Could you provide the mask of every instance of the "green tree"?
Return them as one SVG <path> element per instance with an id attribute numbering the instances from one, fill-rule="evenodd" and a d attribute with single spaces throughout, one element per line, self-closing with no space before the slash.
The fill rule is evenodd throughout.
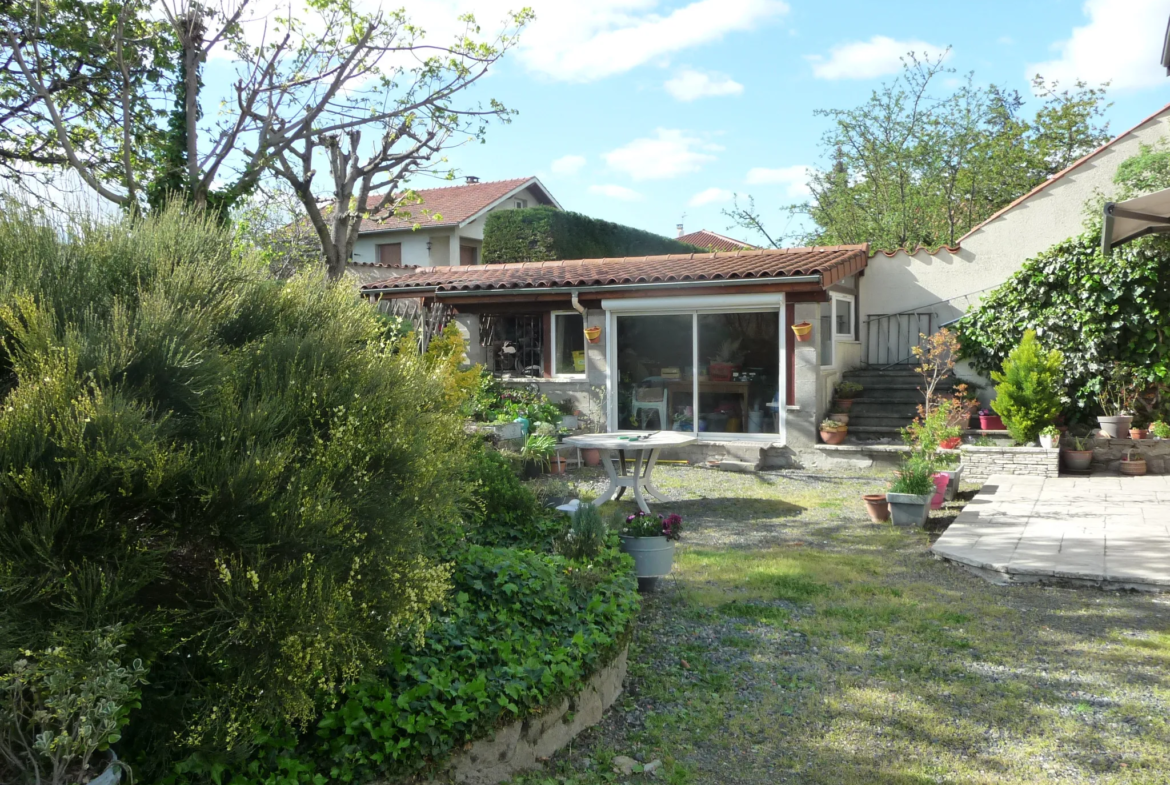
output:
<path id="1" fill-rule="evenodd" d="M 1063 408 L 1063 354 L 1057 349 L 1045 351 L 1038 341 L 1035 331 L 1026 330 L 1019 344 L 1006 358 L 1001 371 L 992 371 L 991 376 L 996 383 L 996 397 L 992 403 L 993 410 L 1000 415 L 1009 433 L 1017 444 L 1026 444 L 1036 439 L 1043 428 L 1053 423 Z"/>

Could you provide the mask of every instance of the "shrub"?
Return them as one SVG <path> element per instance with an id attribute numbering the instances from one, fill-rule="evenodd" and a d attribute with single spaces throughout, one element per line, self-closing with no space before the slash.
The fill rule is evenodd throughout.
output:
<path id="1" fill-rule="evenodd" d="M 704 251 L 697 247 L 642 230 L 550 207 L 536 207 L 522 210 L 503 210 L 489 213 L 484 229 L 483 258 L 485 263 L 496 263 L 694 253 Z"/>
<path id="2" fill-rule="evenodd" d="M 556 550 L 558 554 L 570 560 L 579 561 L 587 561 L 597 558 L 605 547 L 607 538 L 607 529 L 598 510 L 593 504 L 582 503 L 572 515 L 569 527 L 557 542 Z"/>
<path id="3" fill-rule="evenodd" d="M 561 524 L 541 507 L 535 495 L 521 482 L 509 460 L 502 454 L 485 446 L 476 452 L 471 462 L 468 480 L 472 490 L 466 515 L 470 540 L 478 545 L 518 547 L 544 551 L 560 532 Z"/>
<path id="4" fill-rule="evenodd" d="M 889 492 L 924 496 L 933 494 L 935 490 L 933 479 L 934 471 L 930 462 L 920 458 L 903 461 Z"/>
<path id="5" fill-rule="evenodd" d="M 992 372 L 991 377 L 996 383 L 996 396 L 991 406 L 1001 417 L 1009 433 L 1018 444 L 1025 444 L 1036 439 L 1041 429 L 1055 419 L 1061 412 L 1062 374 L 1063 355 L 1057 350 L 1043 351 L 1034 331 L 1027 330 L 1018 347 L 1011 352 L 1004 363 L 1002 372 Z"/>
<path id="6" fill-rule="evenodd" d="M 120 642 L 122 629 L 117 628 L 87 633 L 74 640 L 36 652 L 25 650 L 0 678 L 0 780 L 11 785 L 63 785 L 85 781 L 103 772 L 108 761 L 95 759 L 119 739 L 132 709 L 138 706 L 139 687 L 146 672 L 140 659 L 124 666 L 119 660 L 125 645 Z"/>
<path id="7" fill-rule="evenodd" d="M 197 217 L 178 214 L 59 231 L 24 213 L 0 214 L 0 591 L 0 653 L 10 662 L 15 648 L 41 648 L 91 629 L 125 622 L 128 658 L 142 658 L 152 671 L 140 711 L 122 743 L 143 780 L 195 748 L 231 749 L 250 738 L 253 726 L 305 722 L 315 716 L 318 693 L 334 691 L 380 663 L 389 640 L 415 633 L 449 586 L 448 569 L 427 555 L 428 544 L 459 525 L 467 442 L 445 375 L 450 358 L 420 356 L 410 342 L 386 343 L 374 311 L 349 290 L 306 275 L 275 282 L 262 264 L 234 248 L 230 234 Z"/>
<path id="8" fill-rule="evenodd" d="M 919 417 L 901 432 L 905 442 L 919 452 L 933 453 L 944 440 L 961 436 L 961 429 L 956 423 L 956 402 L 949 399 L 935 400 L 935 404 L 927 411 L 925 406 L 919 406 Z M 964 414 L 968 411 L 964 407 L 960 412 Z"/>

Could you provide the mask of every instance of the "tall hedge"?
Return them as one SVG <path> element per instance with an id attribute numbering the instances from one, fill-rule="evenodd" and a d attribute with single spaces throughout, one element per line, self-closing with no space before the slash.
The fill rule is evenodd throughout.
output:
<path id="1" fill-rule="evenodd" d="M 1094 414 L 1101 381 L 1115 361 L 1142 368 L 1150 381 L 1167 381 L 1170 374 L 1170 281 L 1170 239 L 1151 236 L 1117 248 L 1108 259 L 1100 253 L 1100 234 L 1091 232 L 1061 242 L 1026 262 L 1022 268 L 956 324 L 963 354 L 982 374 L 997 371 L 1028 330 L 1034 330 L 1046 349 L 1059 351 L 1064 355 L 1063 382 L 1069 396 L 1069 414 L 1083 416 Z"/>
<path id="2" fill-rule="evenodd" d="M 675 254 L 680 253 L 707 252 L 700 248 L 649 232 L 572 212 L 561 211 L 551 207 L 542 206 L 520 210 L 503 210 L 490 213 L 486 220 L 482 253 L 484 263 L 497 263 Z"/>
<path id="3" fill-rule="evenodd" d="M 467 450 L 456 398 L 441 359 L 419 356 L 408 340 L 388 344 L 375 312 L 343 286 L 326 286 L 319 276 L 273 281 L 261 262 L 239 255 L 230 235 L 206 220 L 173 213 L 152 219 L 61 230 L 19 211 L 0 212 L 0 625 L 0 662 L 12 662 L 14 651 L 76 640 L 83 632 L 122 622 L 131 632 L 128 657 L 141 657 L 149 667 L 148 684 L 119 750 L 144 782 L 190 752 L 247 746 L 256 728 L 304 723 L 315 717 L 319 699 L 380 665 L 388 646 L 421 632 L 431 608 L 449 589 L 449 568 L 429 555 L 427 541 L 457 526 Z"/>

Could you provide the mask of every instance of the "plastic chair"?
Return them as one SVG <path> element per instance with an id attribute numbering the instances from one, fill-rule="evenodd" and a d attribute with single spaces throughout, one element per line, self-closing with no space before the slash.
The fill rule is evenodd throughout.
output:
<path id="1" fill-rule="evenodd" d="M 663 385 L 661 379 L 645 379 L 634 389 L 633 410 L 633 416 L 638 423 L 640 429 L 646 430 L 649 414 L 658 413 L 658 429 L 663 430 L 667 429 L 668 391 Z"/>

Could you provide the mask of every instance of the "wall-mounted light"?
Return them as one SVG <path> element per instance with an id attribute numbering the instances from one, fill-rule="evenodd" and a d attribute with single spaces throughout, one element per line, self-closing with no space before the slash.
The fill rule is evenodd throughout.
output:
<path id="1" fill-rule="evenodd" d="M 426 245 L 426 246 L 428 253 L 431 251 L 432 247 L 432 241 L 428 238 Z"/>

